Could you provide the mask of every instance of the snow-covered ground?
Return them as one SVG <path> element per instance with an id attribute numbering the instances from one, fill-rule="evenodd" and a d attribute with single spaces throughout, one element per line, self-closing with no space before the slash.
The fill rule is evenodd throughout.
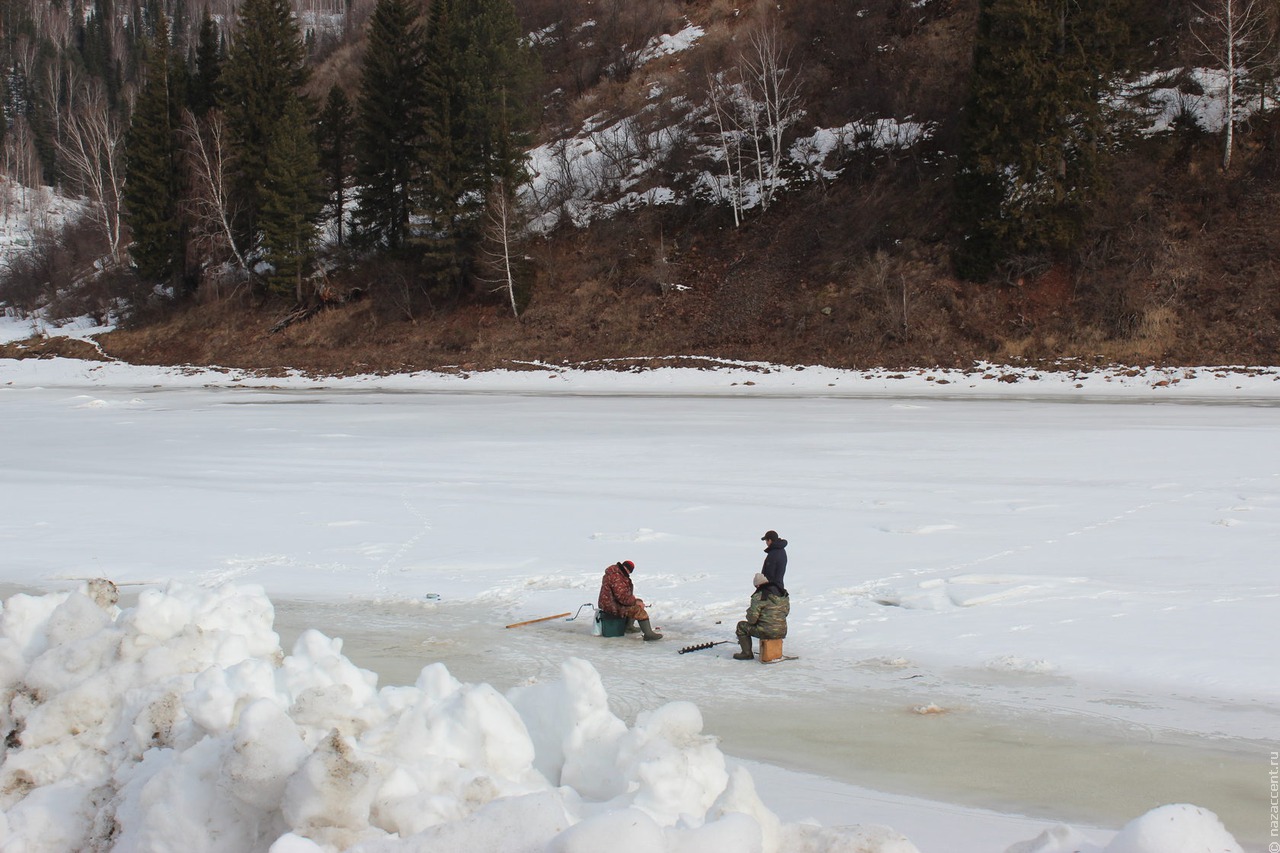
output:
<path id="1" fill-rule="evenodd" d="M 86 208 L 83 200 L 67 198 L 50 187 L 26 187 L 0 173 L 0 266 L 11 257 L 30 251 L 42 233 L 59 231 L 69 222 L 85 214 Z M 6 322 L 0 322 L 0 334 L 12 334 L 12 327 Z"/>
<path id="2" fill-rule="evenodd" d="M 619 373 L 538 364 L 518 372 L 321 379 L 32 359 L 0 361 L 1 583 L 9 586 L 0 620 L 0 722 L 15 734 L 0 769 L 0 847 L 18 850 L 82 850 L 88 837 L 113 837 L 114 849 L 321 850 L 918 850 L 924 853 L 1263 850 L 1273 841 L 1280 698 L 1275 543 L 1280 540 L 1280 371 L 1221 368 L 1047 373 L 992 367 L 901 375 L 751 364 Z M 680 654 L 686 646 L 732 638 L 770 527 L 789 540 L 792 612 L 787 661 L 768 666 L 731 660 L 732 643 Z M 638 588 L 667 639 L 594 638 L 589 617 L 604 566 L 631 558 Z M 93 577 L 119 584 L 120 603 L 102 605 L 79 593 Z"/>

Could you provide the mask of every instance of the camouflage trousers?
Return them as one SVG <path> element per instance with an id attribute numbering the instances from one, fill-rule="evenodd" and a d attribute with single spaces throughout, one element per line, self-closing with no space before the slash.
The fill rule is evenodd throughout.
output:
<path id="1" fill-rule="evenodd" d="M 622 607 L 616 618 L 629 619 L 634 619 L 638 621 L 644 621 L 650 618 L 644 606 L 640 604 L 630 606 Z"/>
<path id="2" fill-rule="evenodd" d="M 736 635 L 740 641 L 747 637 L 752 637 L 760 639 L 780 639 L 785 637 L 785 633 L 778 635 L 776 631 L 769 630 L 758 625 L 749 623 L 745 621 L 741 621 L 737 624 Z"/>

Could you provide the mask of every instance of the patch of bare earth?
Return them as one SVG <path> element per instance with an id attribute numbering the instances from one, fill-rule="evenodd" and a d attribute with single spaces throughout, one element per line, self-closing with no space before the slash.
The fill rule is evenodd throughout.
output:
<path id="1" fill-rule="evenodd" d="M 58 357 L 100 361 L 110 359 L 93 342 L 66 337 L 34 336 L 24 340 L 0 344 L 0 358 L 20 359 L 25 358 L 54 358 Z"/>

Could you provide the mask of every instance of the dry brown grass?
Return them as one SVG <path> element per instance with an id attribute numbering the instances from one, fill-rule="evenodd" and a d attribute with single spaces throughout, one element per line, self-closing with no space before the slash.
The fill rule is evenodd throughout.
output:
<path id="1" fill-rule="evenodd" d="M 1101 357 L 1111 362 L 1145 364 L 1162 362 L 1174 347 L 1181 327 L 1178 316 L 1172 308 L 1166 306 L 1150 308 L 1144 311 L 1131 336 L 1121 339 L 1097 340 L 1093 347 Z"/>

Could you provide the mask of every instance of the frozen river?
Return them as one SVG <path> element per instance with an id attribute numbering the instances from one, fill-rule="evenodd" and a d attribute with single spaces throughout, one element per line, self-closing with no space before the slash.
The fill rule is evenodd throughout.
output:
<path id="1" fill-rule="evenodd" d="M 858 786 L 972 808 L 1098 827 L 1118 827 L 1132 817 L 1164 803 L 1189 802 L 1214 810 L 1244 843 L 1250 836 L 1239 830 L 1256 824 L 1258 850 L 1264 837 L 1258 817 L 1268 808 L 1260 779 L 1271 747 L 1266 741 L 1146 728 L 1109 713 L 1104 701 L 1091 713 L 1033 711 L 983 701 L 993 684 L 946 684 L 909 668 L 868 666 L 841 679 L 804 659 L 764 666 L 731 660 L 736 644 L 679 654 L 679 641 L 661 647 L 635 638 L 607 639 L 591 636 L 588 608 L 578 621 L 562 619 L 507 630 L 499 613 L 472 605 L 321 604 L 277 601 L 277 625 L 287 647 L 299 630 L 319 625 L 344 639 L 343 652 L 357 664 L 377 672 L 381 683 L 412 684 L 424 663 L 441 659 L 462 681 L 489 682 L 500 689 L 557 676 L 560 662 L 570 655 L 587 659 L 601 672 L 614 712 L 631 722 L 639 712 L 679 698 L 695 701 L 703 712 L 706 731 L 717 735 L 726 753 Z M 761 789 L 763 799 L 780 813 L 797 808 L 789 793 Z M 841 822 L 874 822 L 861 798 L 846 805 Z M 940 702 L 946 713 L 928 712 Z M 801 807 L 791 818 L 808 817 Z M 921 846 L 919 830 L 909 834 Z"/>
<path id="2" fill-rule="evenodd" d="M 1160 804 L 1189 802 L 1214 811 L 1249 850 L 1267 843 L 1267 767 L 1280 735 L 1274 542 L 1280 541 L 1280 414 L 1268 396 L 1204 405 L 1127 401 L 803 396 L 712 396 L 696 385 L 648 395 L 536 394 L 522 377 L 508 391 L 460 394 L 237 386 L 214 375 L 195 387 L 100 379 L 55 382 L 0 378 L 0 470 L 4 475 L 0 581 L 37 590 L 68 589 L 80 579 L 104 575 L 131 590 L 162 583 L 262 585 L 273 599 L 284 650 L 308 626 L 344 640 L 344 654 L 388 684 L 411 684 L 424 664 L 441 660 L 457 678 L 505 688 L 556 677 L 565 658 L 586 658 L 600 671 L 614 711 L 625 719 L 674 699 L 695 701 L 727 754 L 833 781 L 807 799 L 821 821 L 889 823 L 930 853 L 927 827 L 900 825 L 901 811 L 878 812 L 873 792 L 932 801 L 940 838 L 948 834 L 947 807 L 1032 817 L 1001 836 L 1006 846 L 1055 821 L 1112 829 Z M 792 661 L 767 667 L 730 660 L 731 644 L 679 655 L 681 646 L 731 638 L 761 559 L 759 535 L 770 527 L 791 541 Z M 601 569 L 622 558 L 637 562 L 636 584 L 668 638 L 659 644 L 591 637 L 589 613 L 508 629 L 506 624 L 569 611 L 595 600 Z M 792 820 L 806 804 L 780 786 L 762 797 Z M 842 801 L 838 782 L 861 792 Z"/>

